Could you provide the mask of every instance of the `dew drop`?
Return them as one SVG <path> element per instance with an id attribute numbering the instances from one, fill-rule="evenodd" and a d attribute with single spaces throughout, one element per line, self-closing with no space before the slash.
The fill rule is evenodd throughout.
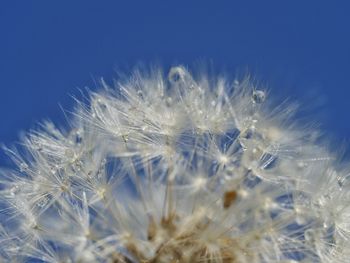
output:
<path id="1" fill-rule="evenodd" d="M 97 101 L 96 106 L 97 106 L 97 110 L 101 110 L 103 113 L 107 108 L 107 106 L 105 102 L 100 98 L 99 98 L 95 101 Z"/>
<path id="2" fill-rule="evenodd" d="M 68 158 L 74 158 L 74 151 L 72 149 L 68 149 L 66 150 L 65 151 L 65 156 Z"/>
<path id="3" fill-rule="evenodd" d="M 76 133 L 75 139 L 75 143 L 77 144 L 81 144 L 83 139 L 81 134 L 80 133 Z"/>
<path id="4" fill-rule="evenodd" d="M 245 139 L 252 139 L 254 136 L 256 131 L 255 126 L 252 125 L 252 126 L 245 130 L 241 132 L 240 137 L 240 138 Z"/>
<path id="5" fill-rule="evenodd" d="M 43 147 L 41 143 L 37 143 L 36 146 L 36 150 L 40 152 L 42 152 L 43 151 Z"/>
<path id="6" fill-rule="evenodd" d="M 129 141 L 129 136 L 126 134 L 125 134 L 121 136 L 123 140 L 125 143 Z"/>
<path id="7" fill-rule="evenodd" d="M 17 254 L 17 253 L 20 249 L 21 248 L 17 246 L 9 245 L 11 246 L 7 249 L 11 252 Z"/>
<path id="8" fill-rule="evenodd" d="M 29 168 L 27 164 L 23 162 L 22 164 L 21 162 L 19 169 L 20 167 L 20 172 L 24 172 Z"/>
<path id="9" fill-rule="evenodd" d="M 42 208 L 49 202 L 49 198 L 46 197 L 44 198 L 37 203 L 37 206 L 41 208 Z"/>
<path id="10" fill-rule="evenodd" d="M 172 69 L 171 67 L 168 77 L 169 81 L 174 84 L 184 80 L 184 75 L 186 74 L 183 68 L 179 67 L 173 67 Z"/>
<path id="11" fill-rule="evenodd" d="M 50 167 L 50 170 L 51 174 L 56 174 L 57 169 L 54 167 Z"/>
<path id="12" fill-rule="evenodd" d="M 143 97 L 143 91 L 140 89 L 137 90 L 137 94 L 139 97 Z"/>
<path id="13" fill-rule="evenodd" d="M 307 163 L 303 162 L 304 161 L 300 161 L 298 162 L 297 163 L 297 168 L 302 169 L 306 167 L 307 167 Z"/>
<path id="14" fill-rule="evenodd" d="M 19 187 L 20 186 L 17 185 L 13 186 L 10 190 L 10 194 L 11 196 L 15 196 L 19 191 Z"/>
<path id="15" fill-rule="evenodd" d="M 350 185 L 350 174 L 349 174 L 345 176 L 338 176 L 337 178 L 337 182 L 340 188 L 343 188 L 349 185 Z"/>
<path id="16" fill-rule="evenodd" d="M 315 230 L 311 229 L 307 229 L 304 234 L 305 240 L 306 242 L 310 244 L 314 244 L 316 240 L 316 235 Z"/>
<path id="17" fill-rule="evenodd" d="M 297 213 L 295 220 L 297 224 L 302 225 L 306 224 L 307 220 L 307 219 L 304 215 L 298 214 Z"/>
<path id="18" fill-rule="evenodd" d="M 173 101 L 171 97 L 167 97 L 166 100 L 166 104 L 168 107 L 172 105 Z"/>
<path id="19" fill-rule="evenodd" d="M 264 91 L 260 90 L 254 90 L 252 95 L 252 99 L 253 103 L 258 104 L 260 104 L 264 102 L 266 98 L 266 95 Z"/>

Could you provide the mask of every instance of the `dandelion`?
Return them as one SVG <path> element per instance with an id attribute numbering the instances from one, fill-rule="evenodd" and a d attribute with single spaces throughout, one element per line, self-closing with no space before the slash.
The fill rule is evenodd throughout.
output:
<path id="1" fill-rule="evenodd" d="M 39 129 L 28 133 L 18 148 L 4 148 L 18 168 L 0 170 L 0 187 L 0 256 L 1 262 L 62 262 L 157 263 L 202 263 L 333 262 L 347 262 L 350 257 L 350 169 L 337 162 L 337 156 L 320 144 L 318 134 L 310 127 L 301 128 L 292 120 L 295 107 L 284 104 L 273 108 L 265 91 L 255 87 L 249 78 L 231 83 L 225 78 L 208 76 L 202 73 L 194 78 L 184 66 L 171 68 L 167 78 L 159 69 L 147 74 L 136 71 L 129 80 L 118 82 L 114 89 L 102 81 L 103 89 L 98 92 L 89 92 L 89 103 L 78 102 L 72 116 L 69 129 L 60 129 L 50 122 L 43 123 Z"/>

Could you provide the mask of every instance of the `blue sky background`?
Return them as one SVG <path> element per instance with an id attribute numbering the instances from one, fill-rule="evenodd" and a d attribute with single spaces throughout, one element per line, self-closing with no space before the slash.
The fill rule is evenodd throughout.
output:
<path id="1" fill-rule="evenodd" d="M 69 95 L 80 95 L 78 88 L 88 87 L 94 89 L 99 78 L 104 77 L 109 83 L 115 77 L 117 68 L 129 69 L 139 62 L 146 64 L 157 62 L 166 68 L 177 63 L 191 65 L 201 60 L 212 62 L 216 69 L 233 73 L 250 71 L 262 83 L 266 84 L 277 97 L 289 97 L 300 100 L 307 106 L 316 105 L 309 119 L 320 121 L 325 132 L 336 140 L 350 142 L 349 104 L 350 96 L 350 1 L 322 1 L 318 0 L 300 1 L 171 1 L 136 1 L 132 0 L 124 1 L 46 1 L 30 1 L 2 0 L 0 7 L 0 142 L 10 144 L 18 140 L 19 132 L 34 127 L 37 122 L 47 118 L 64 125 L 65 121 L 59 104 L 66 109 L 72 108 L 73 101 Z"/>

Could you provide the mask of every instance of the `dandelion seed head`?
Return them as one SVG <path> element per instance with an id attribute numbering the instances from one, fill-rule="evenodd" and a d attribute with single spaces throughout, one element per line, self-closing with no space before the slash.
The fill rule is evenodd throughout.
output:
<path id="1" fill-rule="evenodd" d="M 249 78 L 234 81 L 205 74 L 193 75 L 185 66 L 175 66 L 165 75 L 159 69 L 148 73 L 137 71 L 127 80 L 120 80 L 114 90 L 102 81 L 103 90 L 89 93 L 89 103 L 78 102 L 67 129 L 62 129 L 49 122 L 44 122 L 38 130 L 30 131 L 23 139 L 23 149 L 5 148 L 17 168 L 0 170 L 0 202 L 1 206 L 0 245 L 0 259 L 5 262 L 16 260 L 20 262 L 44 262 L 183 263 L 205 262 L 210 263 L 238 263 L 293 262 L 346 263 L 350 255 L 350 199 L 349 168 L 344 163 L 340 166 L 336 156 L 323 146 L 312 129 L 299 127 L 293 118 L 294 105 L 271 106 L 267 90 L 257 88 Z"/>

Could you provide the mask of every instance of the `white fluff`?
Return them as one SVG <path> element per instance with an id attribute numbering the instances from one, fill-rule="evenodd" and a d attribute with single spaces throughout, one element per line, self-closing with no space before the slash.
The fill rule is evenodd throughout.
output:
<path id="1" fill-rule="evenodd" d="M 89 105 L 79 102 L 72 118 L 70 130 L 66 131 L 57 128 L 47 121 L 40 130 L 29 132 L 23 141 L 24 149 L 5 149 L 18 168 L 1 170 L 0 185 L 1 220 L 0 235 L 0 255 L 3 262 L 92 262 L 185 263 L 197 262 L 218 263 L 317 262 L 348 262 L 350 255 L 350 183 L 349 169 L 340 168 L 335 156 L 317 142 L 317 133 L 307 128 L 299 129 L 292 120 L 295 107 L 282 105 L 273 109 L 269 105 L 266 91 L 258 89 L 247 79 L 230 83 L 224 78 L 201 75 L 194 77 L 182 65 L 171 69 L 166 79 L 157 69 L 149 74 L 135 72 L 128 81 L 121 82 L 113 89 L 104 84 L 104 90 L 90 93 Z"/>

